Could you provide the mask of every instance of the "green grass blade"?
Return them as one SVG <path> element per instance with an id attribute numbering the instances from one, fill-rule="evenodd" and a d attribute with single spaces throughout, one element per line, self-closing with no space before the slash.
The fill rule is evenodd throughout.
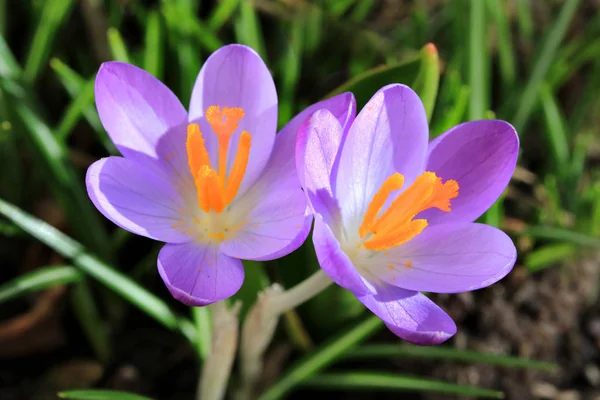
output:
<path id="1" fill-rule="evenodd" d="M 281 74 L 281 87 L 279 91 L 280 95 L 279 102 L 279 122 L 281 126 L 286 123 L 292 118 L 293 114 L 295 94 L 296 87 L 299 80 L 300 71 L 302 63 L 303 43 L 303 33 L 305 24 L 303 18 L 298 17 L 291 22 L 290 29 L 289 40 L 287 44 L 287 49 L 282 61 Z"/>
<path id="2" fill-rule="evenodd" d="M 345 332 L 328 342 L 320 346 L 293 366 L 290 369 L 283 377 L 258 398 L 261 400 L 274 400 L 281 399 L 295 387 L 304 381 L 332 363 L 349 349 L 366 339 L 373 334 L 383 326 L 382 321 L 374 315 L 348 331 Z"/>
<path id="3" fill-rule="evenodd" d="M 100 361 L 106 363 L 110 358 L 110 348 L 108 332 L 100 316 L 89 287 L 84 280 L 75 286 L 71 293 L 71 303 L 82 329 Z"/>
<path id="4" fill-rule="evenodd" d="M 551 363 L 532 360 L 511 356 L 485 353 L 467 350 L 460 350 L 452 347 L 444 346 L 419 346 L 404 344 L 399 345 L 395 344 L 374 344 L 370 345 L 364 345 L 352 350 L 345 355 L 343 359 L 353 359 L 368 360 L 398 358 L 412 358 L 432 360 L 455 361 L 476 364 L 484 364 L 511 368 L 530 369 L 550 372 L 556 370 L 557 366 Z"/>
<path id="5" fill-rule="evenodd" d="M 126 276 L 85 252 L 83 246 L 45 222 L 26 213 L 15 206 L 0 199 L 0 213 L 28 233 L 51 248 L 64 257 L 71 259 L 74 265 L 120 295 L 141 310 L 165 326 L 171 329 L 180 329 L 192 343 L 195 343 L 195 330 L 191 321 L 179 317 L 171 311 L 167 304 L 150 292 L 143 288 Z"/>
<path id="6" fill-rule="evenodd" d="M 0 36 L 0 76 L 4 78 L 15 78 L 19 77 L 22 73 L 21 68 L 11 51 L 3 36 Z"/>
<path id="7" fill-rule="evenodd" d="M 52 49 L 52 44 L 61 25 L 65 23 L 75 4 L 75 0 L 46 0 L 39 20 L 25 64 L 23 77 L 26 82 L 31 82 L 35 81 L 47 61 Z"/>
<path id="8" fill-rule="evenodd" d="M 419 74 L 415 80 L 413 88 L 419 95 L 424 106 L 427 114 L 428 121 L 431 121 L 437 97 L 440 75 L 440 64 L 438 52 L 435 46 L 431 43 L 425 46 L 421 52 L 422 56 Z"/>
<path id="9" fill-rule="evenodd" d="M 206 359 L 211 349 L 211 322 L 210 311 L 208 307 L 192 307 L 191 309 L 196 331 L 197 339 L 197 351 L 201 356 L 202 359 Z"/>
<path id="10" fill-rule="evenodd" d="M 600 238 L 595 237 L 578 232 L 565 229 L 548 226 L 534 226 L 519 234 L 522 236 L 528 236 L 534 238 L 552 240 L 556 240 L 575 244 L 583 246 L 588 246 L 600 248 Z"/>
<path id="11" fill-rule="evenodd" d="M 213 31 L 219 30 L 231 17 L 239 6 L 240 0 L 221 0 L 215 8 L 211 14 L 208 21 L 208 28 Z"/>
<path id="12" fill-rule="evenodd" d="M 557 50 L 565 35 L 577 8 L 581 0 L 566 0 L 562 7 L 559 15 L 549 31 L 548 35 L 541 48 L 540 52 L 529 79 L 518 104 L 517 110 L 512 120 L 517 131 L 521 133 L 527 122 L 536 103 L 541 86 L 549 69 L 555 58 Z"/>
<path id="13" fill-rule="evenodd" d="M 368 17 L 370 13 L 376 5 L 375 0 L 359 0 L 352 11 L 349 19 L 355 23 L 360 23 L 364 21 Z"/>
<path id="14" fill-rule="evenodd" d="M 71 390 L 58 393 L 58 397 L 62 399 L 85 400 L 154 400 L 150 398 L 131 393 L 119 391 L 90 389 L 88 390 Z"/>
<path id="15" fill-rule="evenodd" d="M 420 55 L 403 63 L 395 65 L 387 65 L 376 67 L 368 71 L 349 80 L 328 94 L 327 98 L 345 92 L 352 92 L 356 99 L 359 111 L 373 95 L 382 87 L 391 83 L 402 83 L 412 85 L 418 76 L 420 70 L 421 60 L 421 55 Z"/>
<path id="16" fill-rule="evenodd" d="M 553 244 L 540 247 L 526 254 L 524 262 L 529 272 L 534 273 L 553 265 L 560 263 L 566 259 L 574 256 L 578 251 L 578 246 L 570 243 L 560 243 L 556 244 Z"/>
<path id="17" fill-rule="evenodd" d="M 520 33 L 526 40 L 527 42 L 531 42 L 531 40 L 534 30 L 534 24 L 532 15 L 531 8 L 530 0 L 516 0 L 517 4 L 517 21 Z"/>
<path id="18" fill-rule="evenodd" d="M 543 112 L 546 127 L 545 131 L 547 135 L 550 146 L 551 152 L 554 158 L 553 163 L 557 173 L 562 174 L 569 173 L 565 167 L 569 165 L 569 145 L 563 116 L 556 99 L 547 84 L 541 85 L 539 94 Z"/>
<path id="19" fill-rule="evenodd" d="M 71 266 L 53 266 L 49 267 L 44 267 L 20 276 L 0 286 L 0 303 L 34 292 L 42 290 L 50 287 L 72 283 L 79 282 L 83 279 L 83 275 L 78 270 Z"/>
<path id="20" fill-rule="evenodd" d="M 484 398 L 492 398 L 501 399 L 505 397 L 502 392 L 438 381 L 430 379 L 397 375 L 383 372 L 361 372 L 332 373 L 324 374 L 312 377 L 302 383 L 303 386 L 315 389 L 328 390 L 352 390 L 387 391 L 409 391 L 432 392 L 465 396 L 476 396 Z"/>
<path id="21" fill-rule="evenodd" d="M 155 11 L 150 11 L 146 19 L 146 32 L 145 41 L 144 64 L 144 69 L 159 79 L 162 78 L 164 54 L 163 35 L 160 14 Z"/>
<path id="22" fill-rule="evenodd" d="M 489 108 L 489 95 L 488 90 L 489 72 L 487 66 L 488 49 L 487 42 L 487 26 L 485 10 L 485 1 L 479 0 L 470 0 L 469 47 L 469 79 L 470 91 L 469 114 L 469 120 L 476 120 L 483 119 L 485 113 Z"/>
<path id="23" fill-rule="evenodd" d="M 239 43 L 247 45 L 251 47 L 267 62 L 266 48 L 259 19 L 251 0 L 243 0 L 240 2 L 239 13 L 234 25 L 236 37 Z"/>
<path id="24" fill-rule="evenodd" d="M 65 143 L 72 131 L 83 115 L 86 109 L 93 106 L 94 102 L 94 81 L 90 80 L 81 87 L 81 90 L 77 96 L 73 98 L 56 129 L 54 134 L 58 141 Z"/>
<path id="25" fill-rule="evenodd" d="M 114 60 L 124 62 L 131 63 L 129 53 L 126 46 L 124 41 L 119 31 L 115 28 L 112 27 L 108 29 L 107 34 L 108 42 L 111 53 Z"/>
<path id="26" fill-rule="evenodd" d="M 328 6 L 329 13 L 336 17 L 340 17 L 358 0 L 338 0 L 324 3 Z"/>
<path id="27" fill-rule="evenodd" d="M 514 85 L 516 76 L 516 65 L 513 46 L 513 40 L 511 36 L 510 22 L 507 17 L 508 13 L 506 9 L 506 2 L 499 0 L 487 0 L 489 12 L 495 26 L 497 35 L 500 71 L 502 78 L 503 84 L 511 87 Z"/>

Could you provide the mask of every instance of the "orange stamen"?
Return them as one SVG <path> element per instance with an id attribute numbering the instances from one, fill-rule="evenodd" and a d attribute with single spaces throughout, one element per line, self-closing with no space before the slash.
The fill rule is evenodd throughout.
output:
<path id="1" fill-rule="evenodd" d="M 240 137 L 235 160 L 229 175 L 225 189 L 225 200 L 228 204 L 235 196 L 245 173 L 250 151 L 251 143 L 251 136 L 247 131 L 243 131 Z"/>
<path id="2" fill-rule="evenodd" d="M 240 108 L 234 108 L 215 106 L 209 106 L 205 113 L 206 118 L 217 136 L 218 142 L 218 172 L 211 167 L 210 159 L 202 133 L 197 124 L 188 124 L 186 146 L 189 167 L 195 183 L 199 206 L 206 212 L 213 210 L 219 214 L 235 197 L 245 174 L 250 152 L 251 136 L 246 130 L 241 133 L 235 158 L 228 178 L 227 175 L 227 159 L 230 139 L 238 127 L 238 123 L 244 115 L 244 111 Z"/>
<path id="3" fill-rule="evenodd" d="M 187 134 L 186 147 L 188 159 L 188 164 L 193 177 L 196 179 L 201 167 L 206 165 L 210 166 L 209 156 L 205 146 L 205 142 L 203 138 L 198 124 L 189 124 L 187 130 Z"/>
<path id="4" fill-rule="evenodd" d="M 374 196 L 365 214 L 362 225 L 359 229 L 359 233 L 362 239 L 369 234 L 373 234 L 364 243 L 365 248 L 378 251 L 397 246 L 410 240 L 423 231 L 428 224 L 426 219 L 412 219 L 419 213 L 430 208 L 437 208 L 445 212 L 450 212 L 450 200 L 458 196 L 459 185 L 455 180 L 449 180 L 442 184 L 442 179 L 432 172 L 426 172 L 415 179 L 414 183 L 396 198 L 385 212 L 377 218 L 378 213 L 392 191 L 401 188 L 397 186 L 400 178 L 392 178 L 396 175 L 401 175 L 396 173 L 386 180 L 380 189 Z"/>
<path id="5" fill-rule="evenodd" d="M 401 189 L 404 182 L 404 178 L 402 174 L 398 173 L 395 173 L 387 178 L 373 198 L 369 205 L 367 210 L 364 216 L 363 221 L 359 229 L 360 238 L 364 238 L 368 233 L 374 223 L 379 212 L 385 203 L 391 192 Z"/>
<path id="6" fill-rule="evenodd" d="M 207 120 L 218 137 L 219 149 L 218 153 L 219 155 L 218 170 L 221 181 L 224 185 L 226 179 L 227 159 L 230 138 L 238 127 L 238 123 L 244 115 L 244 112 L 242 108 L 235 108 L 225 107 L 221 110 L 221 106 L 210 106 L 206 111 L 205 115 Z"/>

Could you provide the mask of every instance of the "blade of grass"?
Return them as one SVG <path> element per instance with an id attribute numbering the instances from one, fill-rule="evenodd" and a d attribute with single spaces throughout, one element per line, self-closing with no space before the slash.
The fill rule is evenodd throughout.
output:
<path id="1" fill-rule="evenodd" d="M 219 30 L 231 17 L 235 12 L 239 5 L 240 0 L 221 0 L 215 8 L 211 14 L 208 21 L 208 28 L 213 31 Z"/>
<path id="2" fill-rule="evenodd" d="M 487 27 L 485 9 L 485 2 L 480 0 L 470 0 L 469 45 L 469 81 L 470 91 L 469 114 L 469 120 L 476 120 L 483 119 L 485 111 L 489 108 L 489 95 L 488 90 L 489 72 L 487 68 L 488 47 L 487 46 Z"/>
<path id="3" fill-rule="evenodd" d="M 560 11 L 559 15 L 549 30 L 531 74 L 518 103 L 516 112 L 512 120 L 517 131 L 521 133 L 529 118 L 537 100 L 540 88 L 550 67 L 554 60 L 557 50 L 565 35 L 577 8 L 581 0 L 566 0 Z"/>
<path id="4" fill-rule="evenodd" d="M 108 42 L 111 53 L 114 60 L 124 62 L 131 63 L 128 50 L 122 37 L 119 31 L 116 28 L 112 27 L 108 29 L 107 34 Z"/>
<path id="5" fill-rule="evenodd" d="M 548 84 L 542 84 L 540 87 L 540 92 L 539 94 L 545 121 L 547 137 L 550 145 L 551 153 L 554 158 L 552 163 L 556 169 L 557 173 L 564 177 L 568 175 L 569 155 L 569 145 L 563 115 L 551 90 Z"/>
<path id="6" fill-rule="evenodd" d="M 527 42 L 531 42 L 533 34 L 534 28 L 534 24 L 532 16 L 530 0 L 516 0 L 517 4 L 517 21 L 519 29 L 521 35 Z"/>
<path id="7" fill-rule="evenodd" d="M 209 307 L 193 307 L 191 308 L 194 324 L 195 324 L 197 339 L 197 352 L 205 359 L 209 354 L 211 347 L 211 319 Z"/>
<path id="8" fill-rule="evenodd" d="M 320 346 L 290 368 L 284 376 L 259 397 L 259 400 L 274 400 L 281 399 L 295 387 L 324 368 L 329 365 L 343 354 L 349 349 L 366 339 L 382 327 L 383 323 L 376 316 L 372 316 L 349 330 L 339 335 L 330 341 Z"/>
<path id="9" fill-rule="evenodd" d="M 4 78 L 15 78 L 19 77 L 22 73 L 21 68 L 11 51 L 3 36 L 0 36 L 0 76 Z"/>
<path id="10" fill-rule="evenodd" d="M 332 390 L 358 390 L 381 391 L 385 390 L 392 391 L 409 391 L 432 392 L 465 396 L 474 396 L 488 398 L 502 399 L 504 396 L 502 392 L 438 381 L 430 379 L 397 375 L 381 372 L 368 372 L 360 371 L 358 372 L 334 373 L 324 374 L 312 377 L 303 382 L 302 386 L 315 389 Z"/>
<path id="11" fill-rule="evenodd" d="M 528 236 L 533 238 L 562 241 L 583 246 L 600 247 L 600 238 L 595 237 L 578 232 L 565 229 L 548 226 L 534 226 L 519 234 L 522 236 Z"/>
<path id="12" fill-rule="evenodd" d="M 155 11 L 150 11 L 146 19 L 146 31 L 144 57 L 144 69 L 159 79 L 162 78 L 164 54 L 163 43 L 163 35 L 160 14 Z"/>
<path id="13" fill-rule="evenodd" d="M 250 46 L 267 62 L 267 57 L 265 44 L 259 19 L 255 9 L 251 1 L 245 0 L 240 2 L 239 14 L 235 21 L 234 26 L 237 42 Z"/>
<path id="14" fill-rule="evenodd" d="M 90 289 L 84 279 L 73 288 L 70 298 L 72 307 L 84 333 L 98 358 L 102 363 L 106 363 L 110 358 L 110 348 L 108 332 L 99 314 L 94 298 L 92 297 Z"/>
<path id="15" fill-rule="evenodd" d="M 368 16 L 371 11 L 372 11 L 376 4 L 375 0 L 359 0 L 352 11 L 349 19 L 355 23 L 360 23 L 364 21 Z"/>
<path id="16" fill-rule="evenodd" d="M 62 399 L 85 400 L 152 400 L 151 398 L 142 396 L 135 394 L 126 392 L 110 390 L 90 389 L 86 390 L 71 390 L 58 393 L 58 397 Z"/>
<path id="17" fill-rule="evenodd" d="M 281 84 L 279 104 L 279 122 L 281 126 L 289 121 L 293 115 L 295 92 L 299 78 L 302 61 L 303 44 L 304 18 L 295 18 L 290 24 L 289 39 L 286 51 L 282 61 L 280 75 L 281 73 Z"/>
<path id="18" fill-rule="evenodd" d="M 543 246 L 528 253 L 525 257 L 524 263 L 530 273 L 534 273 L 553 265 L 561 262 L 573 256 L 578 252 L 578 248 L 576 245 L 569 243 L 557 243 L 559 244 L 554 244 Z"/>
<path id="19" fill-rule="evenodd" d="M 179 329 L 191 343 L 195 344 L 195 328 L 189 319 L 179 317 L 160 299 L 152 293 L 147 291 L 131 279 L 85 252 L 83 246 L 45 222 L 26 213 L 15 206 L 0 199 L 0 213 L 34 237 L 45 244 L 64 257 L 72 260 L 73 264 L 82 271 L 100 282 L 117 293 L 151 317 L 170 329 Z"/>
<path id="20" fill-rule="evenodd" d="M 431 121 L 434 109 L 438 91 L 440 74 L 440 65 L 438 52 L 435 46 L 431 43 L 428 43 L 421 51 L 421 63 L 419 73 L 413 85 L 413 89 L 418 93 L 425 108 L 427 115 L 428 121 Z"/>
<path id="21" fill-rule="evenodd" d="M 394 344 L 367 344 L 352 350 L 344 355 L 344 359 L 370 360 L 396 358 L 412 358 L 436 360 L 455 361 L 476 364 L 485 364 L 513 368 L 532 369 L 550 372 L 556 370 L 557 366 L 551 363 L 532 360 L 511 356 L 485 353 L 467 350 L 460 350 L 452 347 L 444 346 L 433 346 L 429 347 L 404 344 L 400 345 Z"/>
<path id="22" fill-rule="evenodd" d="M 0 303 L 2 303 L 27 294 L 45 289 L 49 287 L 79 282 L 83 279 L 83 275 L 78 270 L 71 266 L 52 266 L 48 267 L 43 267 L 16 278 L 0 286 Z"/>
<path id="23" fill-rule="evenodd" d="M 487 0 L 487 3 L 490 15 L 493 20 L 496 31 L 496 39 L 498 43 L 498 51 L 500 68 L 503 84 L 510 87 L 514 86 L 516 74 L 516 65 L 509 21 L 507 17 L 506 3 L 499 0 Z"/>
<path id="24" fill-rule="evenodd" d="M 31 82 L 35 81 L 47 60 L 52 50 L 52 44 L 56 37 L 57 32 L 60 28 L 67 20 L 75 4 L 75 0 L 48 0 L 43 3 L 43 8 L 32 42 L 25 64 L 23 78 L 27 82 Z"/>

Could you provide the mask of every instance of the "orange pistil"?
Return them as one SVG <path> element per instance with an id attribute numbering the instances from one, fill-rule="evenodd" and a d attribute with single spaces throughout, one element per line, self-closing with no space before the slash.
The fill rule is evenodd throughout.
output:
<path id="1" fill-rule="evenodd" d="M 360 237 L 364 239 L 367 235 L 371 234 L 364 243 L 365 248 L 378 251 L 397 246 L 408 241 L 423 231 L 428 224 L 426 219 L 412 219 L 419 213 L 430 208 L 437 208 L 445 212 L 450 212 L 450 200 L 458 196 L 459 185 L 455 180 L 449 180 L 443 183 L 441 178 L 432 172 L 426 172 L 415 179 L 413 184 L 397 197 L 383 214 L 378 217 L 377 216 L 391 192 L 401 188 L 404 180 L 403 176 L 397 173 L 389 177 L 374 196 L 368 208 L 359 231 Z"/>
<path id="2" fill-rule="evenodd" d="M 218 140 L 218 171 L 212 168 L 202 133 L 197 124 L 189 124 L 187 131 L 187 138 L 186 145 L 189 167 L 193 177 L 196 188 L 199 206 L 206 212 L 212 210 L 219 213 L 234 199 L 244 176 L 249 156 L 251 144 L 251 136 L 246 130 L 241 133 L 235 158 L 229 176 L 227 176 L 227 158 L 230 140 L 233 134 L 238 127 L 238 123 L 244 115 L 244 111 L 240 108 L 232 108 L 216 106 L 210 106 L 206 111 L 206 118 L 217 136 Z"/>

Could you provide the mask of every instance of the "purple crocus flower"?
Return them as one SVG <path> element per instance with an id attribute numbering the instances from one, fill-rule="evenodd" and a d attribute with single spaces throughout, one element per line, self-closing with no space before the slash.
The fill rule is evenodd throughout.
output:
<path id="1" fill-rule="evenodd" d="M 267 67 L 256 52 L 246 46 L 230 45 L 217 50 L 205 63 L 194 86 L 188 113 L 174 94 L 163 84 L 145 71 L 126 63 L 110 62 L 102 65 L 97 75 L 95 87 L 96 103 L 100 118 L 111 139 L 124 157 L 110 157 L 99 160 L 88 169 L 86 183 L 90 198 L 101 213 L 120 227 L 133 233 L 167 243 L 157 256 L 159 273 L 173 296 L 188 305 L 207 305 L 235 294 L 243 284 L 244 274 L 241 259 L 260 260 L 274 259 L 289 253 L 302 244 L 309 232 L 311 219 L 295 168 L 294 157 L 297 129 L 314 110 L 326 108 L 334 115 L 347 116 L 354 103 L 351 95 L 343 94 L 312 106 L 298 115 L 276 136 L 277 114 L 277 96 L 274 83 Z"/>
<path id="2" fill-rule="evenodd" d="M 318 110 L 299 129 L 296 153 L 298 171 L 315 216 L 313 240 L 320 267 L 337 284 L 351 291 L 365 306 L 382 319 L 393 333 L 410 342 L 427 345 L 441 343 L 456 333 L 456 326 L 450 317 L 421 292 L 454 293 L 486 287 L 504 277 L 512 268 L 516 259 L 516 249 L 508 236 L 494 227 L 473 222 L 489 208 L 506 187 L 515 168 L 519 144 L 514 127 L 503 121 L 473 121 L 456 126 L 428 144 L 428 125 L 425 110 L 418 96 L 407 86 L 397 84 L 384 87 L 376 93 L 359 114 L 345 129 L 328 110 Z"/>

